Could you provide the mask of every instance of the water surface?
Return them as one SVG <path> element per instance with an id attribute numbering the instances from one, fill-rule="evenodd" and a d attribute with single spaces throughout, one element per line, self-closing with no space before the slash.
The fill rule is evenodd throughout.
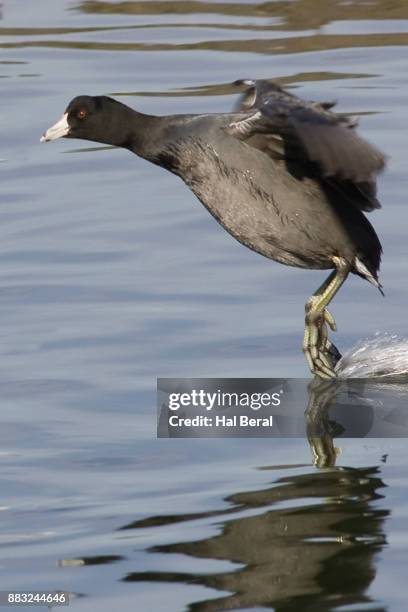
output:
<path id="1" fill-rule="evenodd" d="M 67 140 L 40 146 L 39 137 L 77 93 L 110 94 L 142 111 L 161 114 L 222 111 L 233 107 L 237 95 L 230 83 L 239 78 L 276 78 L 307 99 L 338 99 L 340 111 L 359 113 L 362 133 L 390 155 L 389 168 L 379 183 L 383 209 L 369 216 L 385 245 L 382 275 L 386 299 L 359 278 L 349 279 L 332 305 L 339 329 L 335 340 L 341 350 L 378 331 L 406 336 L 406 213 L 405 192 L 408 5 L 403 1 L 348 2 L 299 0 L 290 2 L 98 1 L 72 2 L 6 0 L 2 6 L 0 72 L 2 93 L 0 170 L 2 174 L 0 276 L 1 329 L 0 417 L 2 589 L 65 589 L 76 595 L 70 604 L 77 610 L 145 610 L 160 611 L 246 609 L 307 610 L 401 610 L 405 608 L 407 489 L 406 443 L 402 440 L 332 440 L 332 435 L 295 440 L 155 440 L 155 388 L 157 376 L 232 377 L 309 376 L 300 348 L 304 301 L 322 281 L 325 273 L 287 268 L 261 258 L 238 244 L 220 228 L 177 178 L 125 152 Z"/>

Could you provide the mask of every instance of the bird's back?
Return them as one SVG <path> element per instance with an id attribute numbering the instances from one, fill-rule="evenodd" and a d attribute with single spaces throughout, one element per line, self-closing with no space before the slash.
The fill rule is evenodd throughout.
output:
<path id="1" fill-rule="evenodd" d="M 261 150 L 231 136 L 227 129 L 235 117 L 230 114 L 223 115 L 179 116 L 167 118 L 166 137 L 160 139 L 163 145 L 153 161 L 179 175 L 216 219 L 238 240 L 250 248 L 265 256 L 286 264 L 309 268 L 332 268 L 334 256 L 342 256 L 352 263 L 357 255 L 368 259 L 371 267 L 378 267 L 376 260 L 371 257 L 373 250 L 380 254 L 380 245 L 374 230 L 362 212 L 348 201 L 339 191 L 324 183 L 314 176 L 292 170 L 285 160 L 275 159 Z"/>

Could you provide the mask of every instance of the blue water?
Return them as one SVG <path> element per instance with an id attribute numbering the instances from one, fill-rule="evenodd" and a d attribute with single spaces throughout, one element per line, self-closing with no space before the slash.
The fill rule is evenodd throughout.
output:
<path id="1" fill-rule="evenodd" d="M 2 87 L 0 171 L 2 175 L 0 275 L 1 348 L 0 393 L 1 589 L 63 589 L 72 593 L 71 607 L 80 610 L 207 611 L 228 609 L 323 610 L 404 610 L 406 597 L 408 490 L 405 440 L 334 440 L 341 452 L 320 468 L 308 440 L 156 440 L 156 377 L 309 377 L 300 349 L 305 301 L 324 279 L 324 273 L 283 267 L 248 251 L 224 232 L 178 179 L 126 152 L 77 141 L 62 141 L 40 146 L 39 135 L 61 115 L 69 100 L 79 93 L 110 94 L 138 109 L 149 113 L 214 112 L 231 108 L 236 99 L 229 82 L 245 77 L 278 78 L 297 87 L 296 93 L 310 99 L 338 99 L 340 111 L 361 113 L 361 132 L 389 154 L 389 167 L 379 183 L 383 209 L 370 215 L 385 247 L 381 276 L 387 298 L 359 278 L 349 278 L 332 307 L 339 329 L 334 340 L 342 351 L 376 332 L 407 336 L 406 301 L 406 209 L 405 196 L 408 9 L 404 2 L 347 3 L 302 1 L 259 4 L 247 2 L 30 2 L 7 0 L 2 6 L 0 75 Z"/>

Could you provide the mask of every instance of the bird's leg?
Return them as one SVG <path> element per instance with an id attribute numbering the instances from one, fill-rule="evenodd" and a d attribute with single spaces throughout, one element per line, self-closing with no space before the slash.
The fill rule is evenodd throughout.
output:
<path id="1" fill-rule="evenodd" d="M 328 338 L 328 328 L 336 332 L 336 325 L 333 317 L 326 308 L 347 278 L 349 271 L 349 266 L 344 260 L 337 257 L 333 259 L 336 268 L 314 294 L 307 301 L 305 307 L 306 314 L 305 321 L 305 330 L 303 344 L 303 349 L 310 368 L 313 373 L 324 379 L 335 378 L 334 366 L 341 356 L 337 349 Z"/>

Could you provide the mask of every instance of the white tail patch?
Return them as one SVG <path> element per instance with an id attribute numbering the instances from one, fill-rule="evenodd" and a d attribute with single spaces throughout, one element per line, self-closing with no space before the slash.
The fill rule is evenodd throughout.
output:
<path id="1" fill-rule="evenodd" d="M 357 271 L 362 275 L 371 283 L 376 287 L 381 290 L 381 285 L 379 282 L 373 275 L 362 261 L 356 257 L 355 256 L 354 264 Z"/>

